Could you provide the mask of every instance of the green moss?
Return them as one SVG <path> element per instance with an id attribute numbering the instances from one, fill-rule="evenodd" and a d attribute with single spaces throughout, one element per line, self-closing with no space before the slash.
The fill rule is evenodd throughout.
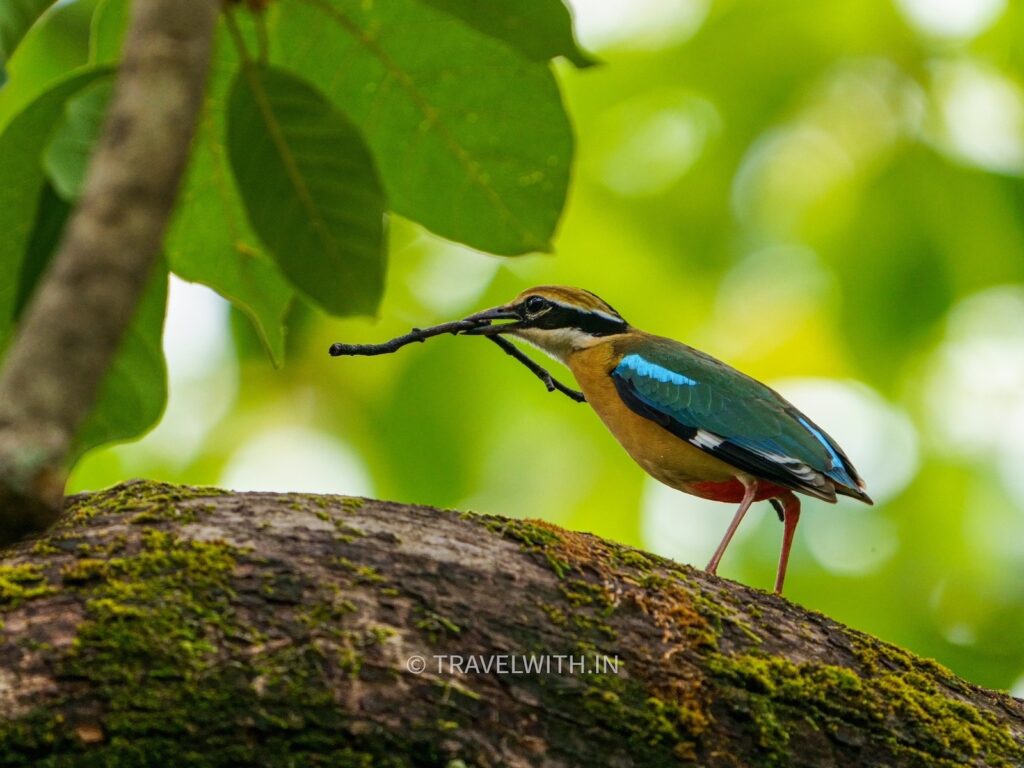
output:
<path id="1" fill-rule="evenodd" d="M 64 583 L 73 585 L 85 583 L 95 579 L 105 578 L 108 574 L 108 561 L 100 559 L 86 557 L 74 561 L 64 566 L 61 570 L 61 578 Z"/>
<path id="2" fill-rule="evenodd" d="M 73 527 L 87 520 L 107 514 L 122 514 L 127 511 L 136 511 L 130 519 L 135 524 L 146 524 L 169 520 L 183 523 L 194 522 L 205 512 L 213 508 L 208 505 L 181 505 L 185 501 L 222 496 L 228 492 L 221 489 L 181 486 L 151 481 L 139 481 L 124 484 L 102 493 L 73 498 L 59 526 L 63 528 Z"/>
<path id="3" fill-rule="evenodd" d="M 361 509 L 366 504 L 367 499 L 356 497 L 345 496 L 339 498 L 344 512 L 353 513 Z"/>
<path id="4" fill-rule="evenodd" d="M 811 662 L 796 664 L 784 658 L 756 654 L 718 655 L 709 659 L 708 668 L 712 677 L 730 684 L 722 690 L 753 715 L 752 727 L 763 750 L 766 765 L 785 764 L 789 734 L 785 724 L 806 718 L 832 732 L 842 724 L 893 721 L 904 725 L 898 729 L 884 729 L 886 745 L 894 754 L 949 768 L 981 761 L 988 765 L 1012 766 L 1024 759 L 1024 750 L 994 717 L 936 687 L 928 677 L 910 668 L 884 671 L 862 677 L 849 668 Z"/>
<path id="5" fill-rule="evenodd" d="M 618 563 L 642 571 L 648 571 L 654 567 L 655 563 L 646 555 L 639 551 L 623 547 L 616 551 L 616 559 Z"/>
<path id="6" fill-rule="evenodd" d="M 58 536 L 70 543 L 58 556 L 81 555 L 59 570 L 62 588 L 78 593 L 86 614 L 70 647 L 50 652 L 56 677 L 79 682 L 66 690 L 67 702 L 49 701 L 45 707 L 0 724 L 0 766 L 112 765 L 195 765 L 316 764 L 346 766 L 406 765 L 406 761 L 389 755 L 408 753 L 395 745 L 403 736 L 380 733 L 354 738 L 328 684 L 330 668 L 358 675 L 363 648 L 386 641 L 392 631 L 386 627 L 347 631 L 340 622 L 356 610 L 354 604 L 320 584 L 307 591 L 295 616 L 281 615 L 279 630 L 248 623 L 250 602 L 239 602 L 236 566 L 248 558 L 246 551 L 223 542 L 185 540 L 155 528 L 128 537 L 115 556 L 95 556 L 103 547 L 74 542 L 73 529 L 64 525 Z M 5 600 L 22 601 L 49 589 L 42 570 L 34 567 L 4 566 L 0 573 Z M 90 719 L 83 725 L 63 720 L 56 711 L 78 712 L 80 695 Z M 312 640 L 314 631 L 329 636 L 335 630 L 342 640 L 331 643 Z M 80 519 L 95 516 L 78 500 Z M 113 512 L 106 497 L 98 497 L 103 513 Z M 98 734 L 99 741 L 85 741 L 78 733 Z"/>
<path id="7" fill-rule="evenodd" d="M 345 557 L 338 557 L 336 563 L 353 574 L 358 582 L 366 584 L 378 584 L 385 583 L 386 579 L 373 567 L 369 565 L 361 565 L 356 563 Z"/>
<path id="8" fill-rule="evenodd" d="M 0 565 L 0 611 L 8 610 L 19 606 L 26 601 L 52 593 L 54 589 L 49 583 L 45 574 L 39 566 L 32 564 L 23 564 L 19 565 Z"/>
<path id="9" fill-rule="evenodd" d="M 704 702 L 700 700 L 697 687 L 690 688 L 687 695 L 676 689 L 671 696 L 655 695 L 647 682 L 630 677 L 624 669 L 618 674 L 600 674 L 588 676 L 583 701 L 585 711 L 593 718 L 596 725 L 627 740 L 638 764 L 647 765 L 679 764 L 675 761 L 690 762 L 696 759 L 696 748 L 701 734 L 709 725 Z M 594 654 L 593 646 L 580 645 L 580 651 L 587 655 Z"/>
<path id="10" fill-rule="evenodd" d="M 456 623 L 434 611 L 426 610 L 422 618 L 418 619 L 414 624 L 415 627 L 426 633 L 431 643 L 435 643 L 442 638 L 452 636 L 456 636 L 461 633 L 461 629 Z"/>
<path id="11" fill-rule="evenodd" d="M 342 623 L 347 616 L 357 612 L 357 606 L 343 595 L 339 589 L 333 588 L 329 599 L 323 596 L 318 600 L 310 604 L 304 604 L 297 615 L 297 619 L 311 629 L 322 628 L 330 632 L 339 632 Z"/>
<path id="12" fill-rule="evenodd" d="M 61 551 L 49 540 L 44 538 L 45 539 L 40 539 L 33 543 L 31 550 L 32 554 L 38 556 L 43 556 L 48 555 L 57 554 Z"/>
<path id="13" fill-rule="evenodd" d="M 518 541 L 532 548 L 542 549 L 547 546 L 559 543 L 559 538 L 553 530 L 538 525 L 530 521 L 518 519 L 511 519 L 488 516 L 474 516 L 473 519 L 479 520 L 485 527 L 503 537 Z"/>
<path id="14" fill-rule="evenodd" d="M 564 611 L 560 608 L 549 603 L 541 602 L 540 607 L 547 615 L 550 622 L 556 626 L 566 626 L 568 623 L 568 619 Z"/>

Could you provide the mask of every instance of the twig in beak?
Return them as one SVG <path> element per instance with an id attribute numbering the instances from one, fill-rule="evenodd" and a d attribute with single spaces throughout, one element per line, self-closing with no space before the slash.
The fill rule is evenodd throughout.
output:
<path id="1" fill-rule="evenodd" d="M 423 342 L 428 338 L 448 333 L 455 334 L 489 324 L 490 320 L 479 320 L 465 319 L 441 324 L 423 329 L 415 328 L 409 333 L 380 344 L 353 344 L 333 343 L 329 349 L 329 355 L 334 356 L 372 356 L 392 353 L 411 343 Z"/>
<path id="2" fill-rule="evenodd" d="M 428 338 L 448 333 L 455 334 L 483 328 L 490 324 L 490 319 L 474 318 L 467 318 L 421 329 L 415 328 L 409 333 L 379 344 L 350 344 L 336 343 L 331 345 L 328 352 L 332 356 L 373 356 L 392 353 L 411 343 L 423 342 Z M 544 383 L 548 391 L 559 391 L 576 402 L 586 402 L 583 393 L 566 386 L 553 377 L 548 371 L 528 357 L 509 341 L 497 335 L 487 335 L 486 337 L 527 368 Z"/>

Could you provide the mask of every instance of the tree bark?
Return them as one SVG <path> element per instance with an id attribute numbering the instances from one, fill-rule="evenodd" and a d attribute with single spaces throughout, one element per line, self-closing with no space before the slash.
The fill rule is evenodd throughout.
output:
<path id="1" fill-rule="evenodd" d="M 160 250 L 202 101 L 219 3 L 212 0 L 135 0 L 112 104 L 79 201 L 51 266 L 27 309 L 0 373 L 0 545 L 19 539 L 26 532 L 43 530 L 58 516 L 63 496 L 66 457 L 74 435 L 89 410 L 141 296 Z"/>
<path id="2" fill-rule="evenodd" d="M 579 766 L 1019 766 L 1024 764 L 1024 702 L 968 684 L 940 666 L 776 597 L 591 535 L 565 531 L 548 524 L 336 496 L 244 494 L 138 482 L 70 499 L 67 517 L 42 538 L 10 550 L 0 569 L 0 765 Z"/>

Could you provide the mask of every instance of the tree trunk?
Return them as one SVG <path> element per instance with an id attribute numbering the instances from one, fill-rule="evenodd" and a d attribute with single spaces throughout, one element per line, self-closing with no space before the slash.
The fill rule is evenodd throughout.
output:
<path id="1" fill-rule="evenodd" d="M 138 482 L 70 499 L 65 520 L 44 537 L 9 550 L 0 571 L 0 765 L 645 766 L 1019 766 L 1024 764 L 1024 703 L 971 685 L 939 666 L 773 596 L 586 534 L 565 531 L 546 524 L 336 496 L 243 494 Z"/>
<path id="2" fill-rule="evenodd" d="M 31 299 L 0 369 L 0 547 L 48 527 L 59 516 L 71 443 L 92 405 L 141 297 L 159 254 L 203 98 L 219 4 L 211 0 L 135 0 L 112 102 L 79 199 L 52 262 Z"/>

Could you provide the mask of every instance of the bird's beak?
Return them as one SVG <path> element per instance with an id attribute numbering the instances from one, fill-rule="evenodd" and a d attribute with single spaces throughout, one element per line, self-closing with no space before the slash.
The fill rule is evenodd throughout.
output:
<path id="1" fill-rule="evenodd" d="M 500 306 L 485 310 L 465 318 L 465 321 L 479 322 L 480 326 L 461 332 L 465 335 L 496 335 L 519 327 L 520 323 L 516 322 L 493 325 L 493 321 L 502 320 L 510 320 L 517 321 L 521 319 L 518 313 L 513 309 L 507 306 Z"/>

